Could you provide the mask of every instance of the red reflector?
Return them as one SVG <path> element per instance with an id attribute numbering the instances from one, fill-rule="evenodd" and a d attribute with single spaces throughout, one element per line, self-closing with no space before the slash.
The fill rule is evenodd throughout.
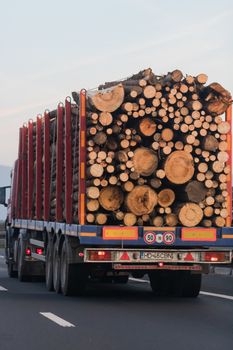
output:
<path id="1" fill-rule="evenodd" d="M 89 260 L 96 261 L 111 261 L 112 257 L 111 251 L 90 251 L 89 254 Z"/>
<path id="2" fill-rule="evenodd" d="M 26 248 L 25 253 L 27 256 L 31 256 L 31 249 L 30 248 Z"/>
<path id="3" fill-rule="evenodd" d="M 130 258 L 127 252 L 125 252 L 121 255 L 120 260 L 130 260 Z"/>
<path id="4" fill-rule="evenodd" d="M 205 252 L 204 255 L 204 261 L 213 262 L 224 262 L 226 260 L 225 253 L 223 252 Z"/>
<path id="5" fill-rule="evenodd" d="M 41 255 L 43 254 L 43 249 L 41 248 L 36 248 L 36 254 Z"/>
<path id="6" fill-rule="evenodd" d="M 164 263 L 163 262 L 159 262 L 158 265 L 159 267 L 163 267 L 164 265 Z"/>

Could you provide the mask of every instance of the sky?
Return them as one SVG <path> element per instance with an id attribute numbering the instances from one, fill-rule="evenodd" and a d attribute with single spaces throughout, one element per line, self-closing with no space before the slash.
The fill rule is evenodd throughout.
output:
<path id="1" fill-rule="evenodd" d="M 30 0 L 0 0 L 0 150 L 0 165 L 12 166 L 17 155 L 19 127 L 30 119 L 35 119 L 37 114 L 43 113 L 45 109 L 55 109 L 58 103 L 75 90 L 94 88 L 101 83 L 127 77 L 145 68 L 151 67 L 156 74 L 164 74 L 177 68 L 188 74 L 195 75 L 204 72 L 209 76 L 209 82 L 217 81 L 233 93 L 233 76 L 232 72 L 233 52 L 233 0 L 227 0 L 116 0 L 81 1 L 77 0 L 42 0 L 38 1 Z"/>

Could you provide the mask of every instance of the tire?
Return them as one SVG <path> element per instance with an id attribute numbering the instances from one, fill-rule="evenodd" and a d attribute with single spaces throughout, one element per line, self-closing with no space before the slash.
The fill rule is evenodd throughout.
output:
<path id="1" fill-rule="evenodd" d="M 83 295 L 86 289 L 87 284 L 88 280 L 88 271 L 85 265 L 83 264 L 69 264 L 69 259 L 67 243 L 68 242 L 64 241 L 63 244 L 61 256 L 61 290 L 63 295 L 68 296 L 79 295 Z"/>
<path id="2" fill-rule="evenodd" d="M 46 287 L 48 291 L 52 291 L 54 290 L 53 283 L 53 243 L 51 242 L 49 242 L 47 246 L 46 255 L 45 273 L 45 275 Z"/>
<path id="3" fill-rule="evenodd" d="M 173 295 L 173 280 L 174 280 L 172 275 L 170 272 L 172 271 L 153 271 L 149 273 L 150 284 L 153 292 L 156 296 L 160 296 L 160 297 Z"/>
<path id="4" fill-rule="evenodd" d="M 112 277 L 112 279 L 113 283 L 118 284 L 127 284 L 129 277 L 128 275 L 123 275 L 125 276 L 118 276 Z"/>
<path id="5" fill-rule="evenodd" d="M 185 297 L 192 298 L 196 298 L 199 294 L 201 287 L 202 275 L 200 274 L 191 274 L 190 270 L 189 272 L 188 270 L 183 276 L 182 278 L 183 286 L 182 296 Z"/>
<path id="6" fill-rule="evenodd" d="M 21 282 L 25 282 L 30 281 L 31 277 L 26 271 L 27 262 L 24 261 L 24 251 L 25 251 L 24 247 L 24 243 L 22 239 L 20 239 L 18 245 L 18 264 L 17 262 L 18 270 L 18 280 Z"/>
<path id="7" fill-rule="evenodd" d="M 14 263 L 8 260 L 7 266 L 8 276 L 11 278 L 16 278 L 18 276 L 18 272 L 15 270 L 14 269 Z"/>
<path id="8" fill-rule="evenodd" d="M 59 248 L 58 243 L 59 245 L 59 241 L 56 241 L 53 246 L 53 259 L 52 263 L 53 271 L 52 275 L 53 279 L 53 287 L 56 293 L 60 293 L 61 289 L 60 269 L 60 263 Z"/>

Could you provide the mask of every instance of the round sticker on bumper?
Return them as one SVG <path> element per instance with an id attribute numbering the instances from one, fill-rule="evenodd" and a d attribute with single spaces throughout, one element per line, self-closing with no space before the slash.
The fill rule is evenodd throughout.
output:
<path id="1" fill-rule="evenodd" d="M 144 241 L 148 244 L 153 244 L 156 240 L 156 234 L 153 232 L 148 232 L 144 234 Z"/>
<path id="2" fill-rule="evenodd" d="M 168 245 L 171 244 L 173 244 L 175 241 L 175 234 L 172 232 L 165 232 L 163 235 L 163 242 Z"/>

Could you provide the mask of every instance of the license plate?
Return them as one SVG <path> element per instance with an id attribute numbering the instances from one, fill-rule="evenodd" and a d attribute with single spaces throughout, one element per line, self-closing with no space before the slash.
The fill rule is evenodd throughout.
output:
<path id="1" fill-rule="evenodd" d="M 147 260 L 164 261 L 170 261 L 175 260 L 175 253 L 171 252 L 141 252 L 141 259 L 143 260 Z"/>

